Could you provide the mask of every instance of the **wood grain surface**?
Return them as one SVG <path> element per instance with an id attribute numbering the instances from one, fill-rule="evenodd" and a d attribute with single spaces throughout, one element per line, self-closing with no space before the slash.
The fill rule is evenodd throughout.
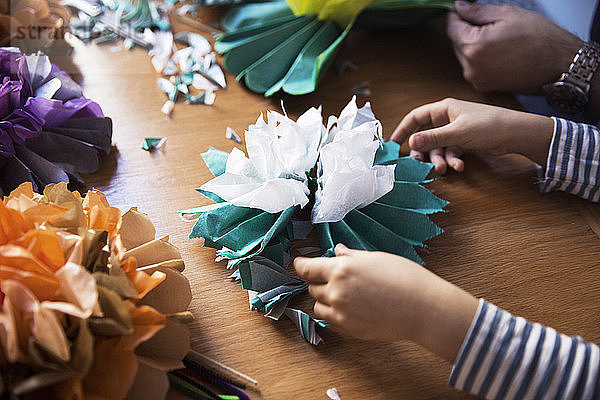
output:
<path id="1" fill-rule="evenodd" d="M 415 106 L 450 96 L 512 107 L 518 106 L 510 96 L 478 94 L 464 81 L 446 38 L 432 27 L 391 31 L 351 32 L 338 58 L 353 61 L 359 69 L 339 76 L 331 70 L 315 93 L 298 97 L 276 95 L 271 100 L 251 93 L 227 74 L 228 90 L 218 92 L 214 106 L 177 104 L 170 119 L 159 111 L 166 98 L 155 82 L 158 76 L 144 50 L 111 52 L 108 46 L 76 45 L 72 61 L 81 74 L 85 95 L 97 101 L 114 122 L 113 150 L 99 172 L 86 178 L 88 183 L 105 192 L 111 204 L 124 210 L 136 205 L 154 221 L 159 234 L 168 234 L 182 253 L 193 290 L 192 310 L 196 320 L 190 324 L 193 348 L 259 380 L 259 389 L 251 398 L 266 399 L 324 399 L 327 388 L 337 387 L 342 399 L 428 399 L 468 397 L 445 385 L 452 366 L 411 342 L 382 343 L 357 340 L 330 329 L 323 332 L 325 343 L 315 348 L 303 340 L 290 320 L 273 321 L 249 310 L 246 292 L 228 279 L 224 263 L 215 263 L 215 250 L 201 247 L 201 241 L 187 239 L 192 224 L 181 220 L 175 211 L 209 203 L 193 190 L 212 177 L 199 155 L 211 145 L 228 152 L 237 145 L 223 136 L 228 125 L 240 133 L 266 109 L 278 109 L 282 98 L 288 113 L 295 118 L 311 106 L 323 105 L 323 115 L 338 114 L 351 97 L 353 86 L 367 80 L 373 96 L 359 98 L 359 103 L 369 100 L 388 137 L 402 117 Z M 591 228 L 600 214 L 597 206 L 562 193 L 539 195 L 535 165 L 518 156 L 491 158 L 468 156 L 464 174 L 452 173 L 428 186 L 434 193 L 451 202 L 446 212 L 432 217 L 447 232 L 429 242 L 430 249 L 422 254 L 428 268 L 444 278 L 516 314 L 554 327 L 568 335 L 578 334 L 591 341 L 600 341 L 600 241 Z M 140 149 L 143 137 L 167 136 L 166 148 L 151 154 Z M 296 302 L 311 312 L 310 300 L 306 295 Z"/>

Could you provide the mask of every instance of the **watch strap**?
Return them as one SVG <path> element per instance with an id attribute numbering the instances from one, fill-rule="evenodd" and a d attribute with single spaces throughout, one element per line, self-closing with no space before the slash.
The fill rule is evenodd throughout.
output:
<path id="1" fill-rule="evenodd" d="M 569 80 L 579 82 L 584 86 L 584 90 L 589 93 L 590 84 L 594 75 L 600 64 L 600 48 L 594 43 L 585 43 L 578 51 L 569 67 L 568 71 L 561 77 L 561 81 L 570 78 Z"/>

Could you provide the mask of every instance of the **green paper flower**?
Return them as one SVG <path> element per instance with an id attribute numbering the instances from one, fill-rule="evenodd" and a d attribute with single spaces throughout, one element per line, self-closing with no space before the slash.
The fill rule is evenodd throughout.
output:
<path id="1" fill-rule="evenodd" d="M 322 252 L 327 256 L 334 256 L 334 247 L 339 242 L 356 249 L 387 251 L 423 264 L 415 248 L 424 246 L 423 242 L 444 232 L 428 218 L 431 213 L 441 212 L 448 202 L 438 198 L 423 186 L 433 165 L 407 157 L 399 157 L 399 144 L 392 142 L 382 143 L 381 125 L 372 112 L 369 103 L 358 109 L 354 97 L 338 117 L 329 117 L 327 127 L 323 126 L 320 110 L 312 108 L 295 122 L 275 112 L 269 112 L 266 122 L 261 119 L 245 133 L 248 158 L 238 149 L 228 153 L 212 148 L 201 155 L 215 178 L 196 190 L 216 203 L 179 212 L 184 218 L 196 220 L 189 238 L 204 238 L 204 245 L 218 249 L 217 260 L 228 260 L 228 268 L 239 268 L 231 277 L 240 280 L 243 288 L 249 290 L 251 307 L 276 320 L 285 315 L 295 320 L 299 314 L 290 310 L 287 305 L 291 297 L 306 290 L 309 285 L 289 274 L 285 267 L 289 261 L 289 250 L 292 241 L 305 235 L 294 217 L 299 209 L 308 206 L 312 207 L 311 223 L 316 227 Z M 311 320 L 298 328 L 315 333 L 314 327 L 324 325 L 323 321 Z M 310 342 L 317 345 L 321 340 L 316 336 L 302 334 Z"/>

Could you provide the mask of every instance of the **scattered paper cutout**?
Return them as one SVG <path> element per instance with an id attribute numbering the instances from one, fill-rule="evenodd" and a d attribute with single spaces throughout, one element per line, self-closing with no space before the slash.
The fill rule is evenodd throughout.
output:
<path id="1" fill-rule="evenodd" d="M 165 144 L 167 139 L 164 137 L 160 137 L 162 138 L 145 138 L 143 142 L 141 147 L 143 150 L 150 151 L 154 151 L 160 148 Z"/>

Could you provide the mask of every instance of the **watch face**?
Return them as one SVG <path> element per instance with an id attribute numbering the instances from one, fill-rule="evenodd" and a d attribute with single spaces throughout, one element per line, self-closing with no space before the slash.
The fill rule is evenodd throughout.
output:
<path id="1" fill-rule="evenodd" d="M 555 109 L 566 114 L 577 114 L 583 112 L 588 101 L 588 96 L 581 88 L 568 82 L 559 82 L 553 83 L 547 90 L 547 102 Z"/>

